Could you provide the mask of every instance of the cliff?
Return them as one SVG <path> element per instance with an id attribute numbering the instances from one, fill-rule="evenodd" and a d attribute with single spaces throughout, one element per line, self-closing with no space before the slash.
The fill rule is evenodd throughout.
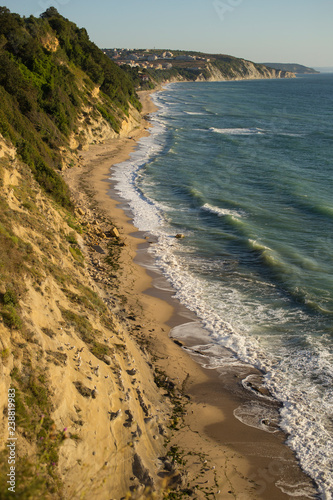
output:
<path id="1" fill-rule="evenodd" d="M 1 265 L 0 311 L 1 393 L 1 442 L 5 443 L 8 437 L 8 389 L 15 388 L 16 436 L 19 444 L 16 453 L 16 492 L 27 498 L 85 498 L 90 495 L 97 499 L 106 499 L 108 494 L 120 499 L 133 486 L 143 484 L 153 486 L 158 479 L 157 474 L 163 467 L 157 458 L 166 454 L 164 443 L 172 407 L 155 383 L 150 358 L 139 338 L 140 325 L 129 309 L 124 309 L 114 273 L 122 241 L 110 222 L 87 206 L 71 213 L 55 205 L 43 192 L 9 143 L 0 136 L 2 203 L 0 251 Z M 6 498 L 7 455 L 5 450 L 2 454 L 0 490 L 2 498 Z"/>
<path id="2" fill-rule="evenodd" d="M 220 64 L 216 63 L 208 64 L 206 70 L 208 74 L 204 75 L 198 77 L 198 80 L 218 81 L 231 80 L 240 80 L 263 79 L 286 78 L 294 78 L 295 74 L 291 72 L 279 70 L 256 64 L 250 61 L 243 60 L 239 60 L 239 64 L 235 66 L 231 66 L 226 72 L 226 68 L 222 68 Z"/>
<path id="3" fill-rule="evenodd" d="M 103 49 L 104 53 L 127 71 L 135 82 L 137 87 L 147 87 L 169 81 L 217 81 L 251 79 L 294 78 L 295 74 L 290 70 L 271 67 L 228 55 L 220 54 L 212 54 L 197 52 L 187 52 L 178 50 L 172 52 L 160 49 L 154 51 Z"/>

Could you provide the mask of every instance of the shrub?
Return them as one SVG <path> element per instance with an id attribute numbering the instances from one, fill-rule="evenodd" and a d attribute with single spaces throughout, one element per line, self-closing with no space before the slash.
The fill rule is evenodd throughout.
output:
<path id="1" fill-rule="evenodd" d="M 13 305 L 9 304 L 5 306 L 4 306 L 1 312 L 2 317 L 4 322 L 7 327 L 14 329 L 20 329 L 22 326 L 22 321 L 19 315 Z"/>

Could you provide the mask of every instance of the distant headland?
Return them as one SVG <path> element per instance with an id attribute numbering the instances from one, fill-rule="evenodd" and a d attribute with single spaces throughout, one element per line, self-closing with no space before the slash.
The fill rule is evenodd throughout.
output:
<path id="1" fill-rule="evenodd" d="M 143 49 L 103 48 L 103 52 L 107 55 L 117 64 L 130 73 L 132 78 L 137 78 L 140 82 L 162 83 L 168 81 L 212 81 L 279 78 L 294 78 L 295 74 L 291 70 L 277 69 L 243 59 L 223 54 L 212 54 L 190 51 L 159 49 Z"/>
<path id="2" fill-rule="evenodd" d="M 318 74 L 321 72 L 319 71 L 318 71 L 313 68 L 307 67 L 299 64 L 291 63 L 262 63 L 266 66 L 277 70 L 281 70 L 295 73 L 296 74 Z"/>

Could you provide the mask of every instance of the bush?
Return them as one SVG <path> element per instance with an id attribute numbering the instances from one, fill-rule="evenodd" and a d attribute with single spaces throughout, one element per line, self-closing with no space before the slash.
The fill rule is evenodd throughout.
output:
<path id="1" fill-rule="evenodd" d="M 4 324 L 10 328 L 15 329 L 20 329 L 22 326 L 22 321 L 14 306 L 10 304 L 9 304 L 2 308 L 1 314 L 3 319 Z"/>
<path id="2" fill-rule="evenodd" d="M 3 297 L 3 301 L 5 305 L 10 305 L 15 307 L 18 303 L 18 300 L 15 291 L 11 289 L 8 289 L 5 293 Z"/>

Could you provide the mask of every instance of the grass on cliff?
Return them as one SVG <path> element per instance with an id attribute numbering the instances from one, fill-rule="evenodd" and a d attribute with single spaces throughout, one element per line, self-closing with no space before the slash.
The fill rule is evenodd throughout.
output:
<path id="1" fill-rule="evenodd" d="M 33 367 L 27 355 L 23 371 L 19 372 L 15 367 L 11 373 L 12 379 L 12 386 L 15 390 L 16 433 L 19 432 L 30 448 L 35 450 L 33 459 L 23 455 L 18 445 L 17 449 L 16 468 L 16 485 L 15 498 L 23 499 L 48 498 L 62 498 L 61 483 L 56 472 L 59 456 L 59 448 L 66 437 L 64 430 L 57 430 L 51 417 L 52 407 L 47 376 L 37 368 Z M 2 499 L 12 498 L 13 494 L 8 491 L 7 479 L 8 467 L 8 451 L 1 452 L 0 465 L 0 495 Z"/>

